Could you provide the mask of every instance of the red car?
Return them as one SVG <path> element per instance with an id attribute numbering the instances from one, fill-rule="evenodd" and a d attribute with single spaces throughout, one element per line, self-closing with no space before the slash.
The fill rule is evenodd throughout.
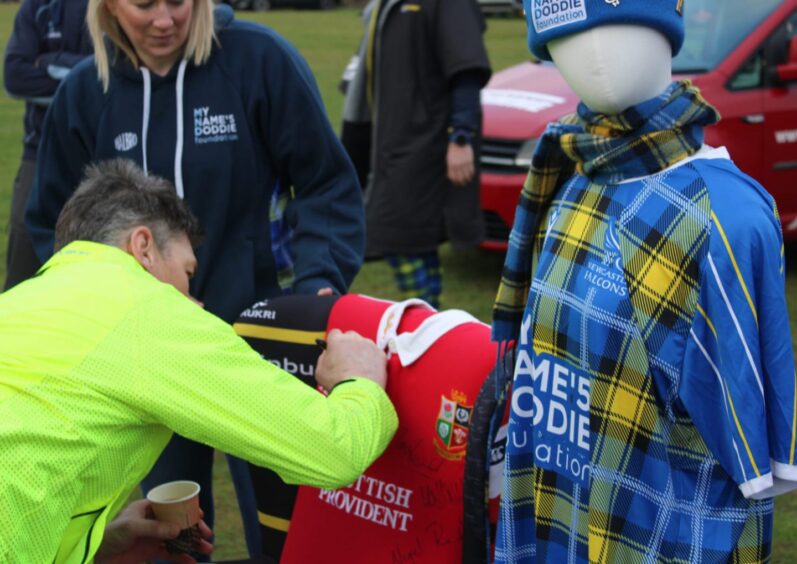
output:
<path id="1" fill-rule="evenodd" d="M 706 144 L 727 147 L 734 161 L 743 171 L 757 179 L 776 198 L 786 238 L 797 239 L 797 0 L 689 0 L 685 5 L 686 40 L 683 49 L 672 62 L 676 78 L 690 78 L 722 115 L 721 123 L 706 129 Z M 481 204 L 487 222 L 487 240 L 482 247 L 493 250 L 505 250 L 519 193 L 526 176 L 536 141 L 548 123 L 575 111 L 578 100 L 552 63 L 526 62 L 495 74 L 483 92 L 484 135 L 481 184 Z"/>

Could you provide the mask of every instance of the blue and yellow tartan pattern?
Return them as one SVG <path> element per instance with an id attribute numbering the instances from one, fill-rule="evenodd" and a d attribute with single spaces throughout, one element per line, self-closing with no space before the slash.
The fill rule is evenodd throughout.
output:
<path id="1" fill-rule="evenodd" d="M 269 212 L 269 222 L 271 249 L 277 276 L 277 281 L 283 293 L 291 293 L 295 279 L 294 266 L 294 261 L 290 251 L 290 243 L 292 236 L 292 230 L 285 216 L 288 204 L 293 197 L 292 190 L 284 190 L 282 182 L 278 181 L 274 184 L 271 197 Z"/>
<path id="2" fill-rule="evenodd" d="M 544 242 L 522 326 L 527 329 L 528 342 L 520 344 L 538 364 L 540 358 L 554 358 L 589 375 L 591 381 L 589 479 L 586 485 L 540 464 L 535 449 L 544 442 L 537 426 L 524 426 L 513 418 L 508 444 L 505 483 L 496 555 L 497 562 L 762 562 L 769 559 L 773 502 L 745 500 L 677 401 L 678 367 L 671 365 L 673 349 L 686 340 L 697 303 L 701 268 L 707 254 L 711 226 L 709 197 L 699 174 L 687 164 L 679 171 L 673 187 L 662 181 L 649 191 L 602 185 L 579 176 L 566 185 L 553 203 L 554 212 L 542 232 Z M 623 279 L 609 292 L 591 291 L 583 276 L 589 264 L 605 264 L 612 228 L 616 229 Z M 516 376 L 514 388 L 536 383 Z M 518 449 L 518 431 L 530 444 Z"/>
<path id="3" fill-rule="evenodd" d="M 442 271 L 437 250 L 426 253 L 409 255 L 386 255 L 385 259 L 391 267 L 403 300 L 414 298 L 422 299 L 435 308 L 440 308 L 440 298 L 442 291 Z"/>
<path id="4" fill-rule="evenodd" d="M 599 183 L 607 184 L 656 173 L 696 152 L 703 144 L 703 127 L 718 122 L 718 112 L 701 97 L 699 90 L 688 81 L 673 82 L 660 96 L 613 116 L 593 112 L 582 103 L 576 115 L 566 116 L 559 122 L 550 124 L 539 141 L 517 207 L 503 272 L 493 311 L 493 338 L 499 341 L 510 341 L 517 335 L 529 288 L 534 260 L 534 245 L 539 245 L 540 228 L 555 193 L 576 171 Z"/>
<path id="5" fill-rule="evenodd" d="M 649 183 L 643 191 L 623 190 L 621 182 L 658 173 L 697 151 L 702 144 L 702 127 L 715 122 L 719 116 L 688 82 L 674 83 L 662 96 L 615 116 L 595 115 L 582 105 L 578 113 L 550 126 L 540 141 L 518 207 L 494 314 L 493 336 L 501 342 L 517 340 L 517 361 L 495 561 L 507 562 L 767 562 L 771 548 L 773 502 L 746 500 L 710 449 L 678 399 L 679 367 L 676 360 L 688 337 L 698 303 L 702 270 L 711 230 L 711 210 L 706 185 L 692 166 L 677 167 L 678 180 Z M 546 362 L 575 381 L 584 373 L 590 381 L 588 472 L 579 465 L 580 475 L 551 458 L 551 429 L 523 420 L 539 408 L 521 402 L 547 393 Z M 596 272 L 610 272 L 615 264 L 620 269 L 614 278 L 589 279 L 591 264 Z M 563 439 L 556 446 L 566 445 L 566 465 L 577 458 Z M 548 458 L 538 456 L 542 446 L 548 446 Z M 573 390 L 566 401 L 577 404 Z"/>

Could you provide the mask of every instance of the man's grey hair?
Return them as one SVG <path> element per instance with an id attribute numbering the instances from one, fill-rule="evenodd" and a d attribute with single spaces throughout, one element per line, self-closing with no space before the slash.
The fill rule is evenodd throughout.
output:
<path id="1" fill-rule="evenodd" d="M 195 247 L 203 237 L 198 221 L 185 202 L 176 195 L 173 185 L 163 178 L 148 175 L 132 161 L 124 159 L 114 159 L 89 165 L 86 169 L 84 179 L 62 210 L 55 227 L 55 252 L 75 240 L 91 241 L 121 247 L 132 228 L 145 225 L 152 231 L 156 245 L 162 250 L 175 237 L 184 233 Z"/>

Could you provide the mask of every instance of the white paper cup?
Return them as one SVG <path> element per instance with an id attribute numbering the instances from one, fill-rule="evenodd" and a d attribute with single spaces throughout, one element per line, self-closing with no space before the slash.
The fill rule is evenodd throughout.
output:
<path id="1" fill-rule="evenodd" d="M 199 500 L 200 485 L 192 481 L 175 481 L 160 485 L 149 491 L 146 497 L 152 505 L 153 512 L 157 520 L 178 525 L 181 530 L 180 534 L 176 539 L 166 542 L 167 549 L 173 553 L 191 553 L 197 548 L 201 538 L 199 531 L 199 523 L 201 519 Z"/>

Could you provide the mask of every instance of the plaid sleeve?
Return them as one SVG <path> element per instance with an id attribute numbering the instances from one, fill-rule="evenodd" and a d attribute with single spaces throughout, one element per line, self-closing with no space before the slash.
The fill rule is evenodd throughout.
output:
<path id="1" fill-rule="evenodd" d="M 710 249 L 704 266 L 701 292 L 694 320 L 687 343 L 679 393 L 683 403 L 708 446 L 747 498 L 764 499 L 797 488 L 797 466 L 795 462 L 795 439 L 797 423 L 797 396 L 791 334 L 786 304 L 782 234 L 774 204 L 759 197 L 749 207 L 731 198 L 725 198 L 726 202 L 713 202 Z"/>

